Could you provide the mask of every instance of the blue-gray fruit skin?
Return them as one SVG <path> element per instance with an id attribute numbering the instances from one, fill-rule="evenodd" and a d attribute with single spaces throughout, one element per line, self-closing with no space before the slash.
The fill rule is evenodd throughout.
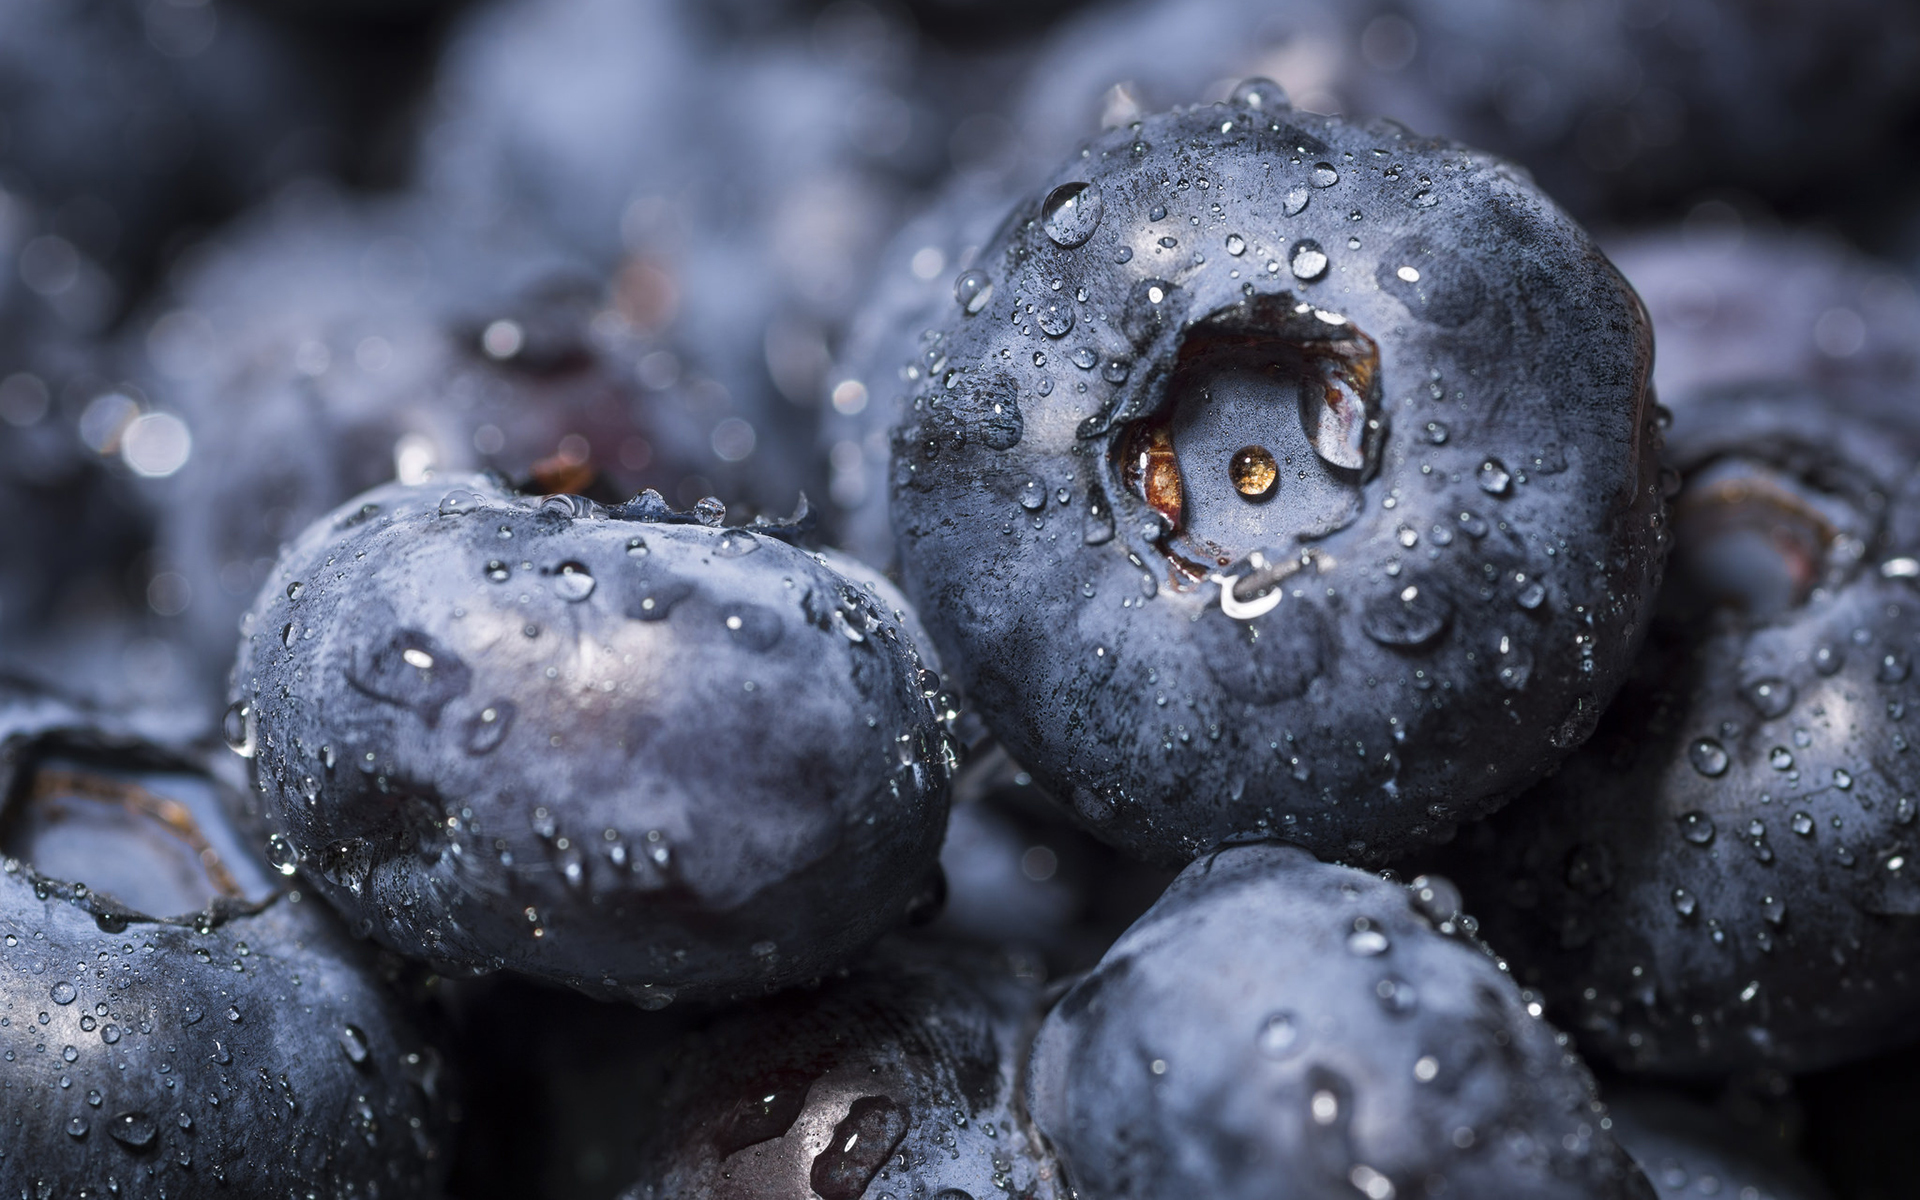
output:
<path id="1" fill-rule="evenodd" d="M 1359 123 L 1292 112 L 1271 84 L 1250 80 L 1231 102 L 1156 116 L 1097 138 L 1031 198 L 956 283 L 956 303 L 927 349 L 893 455 L 892 512 L 906 583 L 947 663 L 1000 741 L 1101 838 L 1143 856 L 1183 862 L 1229 835 L 1267 831 L 1327 855 L 1365 862 L 1446 833 L 1538 779 L 1590 733 L 1638 646 L 1664 550 L 1649 328 L 1636 297 L 1583 233 L 1511 165 L 1383 122 Z M 1265 447 L 1277 469 L 1264 493 L 1245 491 L 1232 465 L 1243 444 Z"/>
<path id="2" fill-rule="evenodd" d="M 1677 405 L 1669 452 L 1683 485 L 1675 498 L 1673 574 L 1640 664 L 1596 737 L 1540 788 L 1462 837 L 1435 861 L 1459 882 L 1488 937 L 1589 1054 L 1629 1071 L 1712 1076 L 1756 1066 L 1812 1071 L 1908 1042 L 1920 1003 L 1920 836 L 1920 757 L 1911 749 L 1912 661 L 1920 628 L 1920 486 L 1911 439 L 1828 406 L 1817 395 L 1743 388 Z"/>
<path id="3" fill-rule="evenodd" d="M 885 1196 L 946 1200 L 1069 1200 L 1052 1158 L 1024 1120 L 1018 1080 L 1029 1038 L 1041 1015 L 1043 990 L 1035 965 L 956 943 L 894 939 L 882 945 L 863 967 L 814 991 L 780 996 L 714 1024 L 676 1051 L 666 1092 L 655 1100 L 643 1172 L 625 1200 L 852 1200 Z"/>
<path id="4" fill-rule="evenodd" d="M 1301 849 L 1272 843 L 1231 845 L 1187 867 L 1164 896 L 1052 1010 L 1035 1040 L 1029 1075 L 1029 1110 L 1081 1200 L 1143 1200 L 1189 1195 L 1231 1200 L 1470 1196 L 1481 1200 L 1651 1198 L 1646 1181 L 1614 1142 L 1588 1073 L 1492 958 L 1467 936 L 1451 884 L 1427 877 L 1405 887 L 1356 870 L 1318 863 Z"/>
<path id="5" fill-rule="evenodd" d="M 1831 1192 L 1781 1145 L 1769 1143 L 1764 1136 L 1676 1093 L 1642 1087 L 1608 1088 L 1606 1097 L 1616 1138 L 1646 1173 L 1662 1200 L 1683 1200 L 1690 1197 L 1724 1196 L 1741 1200 L 1831 1200 Z"/>
<path id="6" fill-rule="evenodd" d="M 438 1055 L 403 1018 L 365 946 L 351 939 L 321 902 L 284 891 L 248 902 L 218 896 L 200 912 L 151 914 L 133 908 L 105 887 L 143 864 L 103 860 L 87 879 L 51 879 L 17 857 L 0 864 L 0 1085 L 4 1090 L 4 1136 L 0 1136 L 0 1195 L 17 1196 L 235 1197 L 292 1195 L 437 1198 L 447 1168 L 450 1083 Z M 192 778 L 209 785 L 176 751 L 145 742 L 132 727 L 36 692 L 0 683 L 0 826 L 17 829 L 44 757 L 157 780 Z M 278 877 L 256 863 L 258 878 Z"/>
<path id="7" fill-rule="evenodd" d="M 726 529 L 670 512 L 652 492 L 611 511 L 577 497 L 522 498 L 481 477 L 457 477 L 429 486 L 376 488 L 312 526 L 286 549 L 251 614 L 236 671 L 229 732 L 251 761 L 263 809 L 284 850 L 360 931 L 403 953 L 474 972 L 509 969 L 646 1006 L 767 991 L 832 969 L 900 920 L 934 870 L 946 812 L 950 749 L 929 698 L 939 690 L 892 614 L 866 590 L 765 529 Z"/>

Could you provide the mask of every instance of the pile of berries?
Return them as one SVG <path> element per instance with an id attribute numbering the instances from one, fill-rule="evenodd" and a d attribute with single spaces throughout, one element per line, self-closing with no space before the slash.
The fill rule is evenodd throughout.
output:
<path id="1" fill-rule="evenodd" d="M 483 0 L 22 0 L 0 26 L 0 1197 L 707 1200 L 1876 1199 L 1920 1192 L 1909 1027 L 1920 1011 L 1920 612 L 1920 14 L 1878 0 L 1641 0 L 1596 6 L 1367 0 Z"/>

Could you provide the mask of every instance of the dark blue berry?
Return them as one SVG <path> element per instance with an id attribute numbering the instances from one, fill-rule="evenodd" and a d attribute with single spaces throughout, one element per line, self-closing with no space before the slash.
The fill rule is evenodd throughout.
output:
<path id="1" fill-rule="evenodd" d="M 1633 295 L 1577 227 L 1501 162 L 1385 124 L 1358 124 L 1240 101 L 1162 115 L 1100 137 L 1018 209 L 969 270 L 989 299 L 955 303 L 926 341 L 893 462 L 893 513 L 907 585 L 967 695 L 1010 752 L 1102 838 L 1139 854 L 1177 862 L 1234 833 L 1266 830 L 1329 855 L 1376 859 L 1496 807 L 1585 739 L 1632 658 L 1663 549 L 1648 329 Z M 1077 313 L 1071 332 L 1050 337 L 1041 310 L 1060 301 Z M 1302 211 L 1287 200 L 1296 187 L 1315 199 Z"/>
<path id="2" fill-rule="evenodd" d="M 1035 1040 L 1029 1086 L 1031 1114 L 1079 1195 L 1107 1198 L 1438 1195 L 1499 1197 L 1649 1197 L 1646 1182 L 1607 1133 L 1592 1081 L 1495 961 L 1464 934 L 1452 885 L 1432 878 L 1404 887 L 1356 870 L 1317 863 L 1299 848 L 1260 843 L 1227 847 L 1189 866 L 1161 899 L 1053 1009 Z"/>
<path id="3" fill-rule="evenodd" d="M 721 528 L 718 504 L 680 515 L 650 492 L 611 511 L 578 497 L 521 498 L 478 476 L 365 493 L 306 531 L 285 552 L 251 614 L 235 678 L 236 724 L 273 828 L 287 839 L 311 880 L 362 931 L 399 951 L 470 971 L 510 969 L 653 1007 L 675 998 L 755 993 L 820 975 L 924 904 L 946 810 L 949 749 L 930 700 L 940 689 L 882 597 L 781 539 L 782 527 Z"/>
<path id="4" fill-rule="evenodd" d="M 1745 389 L 1679 402 L 1669 446 L 1680 485 L 1674 504 L 1675 546 L 1661 611 L 1634 675 L 1594 739 L 1539 788 L 1461 839 L 1443 860 L 1522 983 L 1545 993 L 1553 1014 L 1594 1054 L 1627 1068 L 1671 1074 L 1718 1074 L 1762 1064 L 1803 1071 L 1870 1054 L 1903 1041 L 1920 982 L 1913 971 L 1920 772 L 1909 747 L 1915 637 L 1920 628 L 1920 496 L 1911 441 L 1829 407 L 1817 395 Z"/>

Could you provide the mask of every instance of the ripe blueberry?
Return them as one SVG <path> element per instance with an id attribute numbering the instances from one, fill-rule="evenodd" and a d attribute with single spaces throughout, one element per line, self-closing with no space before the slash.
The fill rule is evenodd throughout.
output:
<path id="1" fill-rule="evenodd" d="M 1441 861 L 1463 886 L 1488 938 L 1591 1052 L 1624 1067 L 1670 1074 L 1718 1074 L 1762 1063 L 1802 1071 L 1871 1053 L 1907 1039 L 1920 984 L 1915 968 L 1920 862 L 1920 770 L 1905 717 L 1914 702 L 1912 660 L 1920 627 L 1920 491 L 1910 442 L 1805 395 L 1745 390 L 1679 403 L 1669 445 L 1681 488 L 1673 503 L 1675 547 L 1661 612 L 1634 675 L 1594 739 L 1533 793 L 1462 837 Z"/>
<path id="2" fill-rule="evenodd" d="M 643 1005 L 761 991 L 817 976 L 866 945 L 921 901 L 946 814 L 949 749 L 930 701 L 939 683 L 874 594 L 779 538 L 781 527 L 719 528 L 720 506 L 706 501 L 699 518 L 673 513 L 652 492 L 611 511 L 578 497 L 521 498 L 478 476 L 424 487 L 391 486 L 362 495 L 309 529 L 287 548 L 253 611 L 236 673 L 229 734 L 251 761 L 267 817 L 322 892 L 361 930 L 399 951 L 475 972 L 506 968 Z"/>
<path id="3" fill-rule="evenodd" d="M 305 1192 L 360 1194 L 376 1181 L 382 1196 L 437 1197 L 446 1167 L 449 1088 L 438 1053 L 410 1028 L 364 947 L 350 939 L 324 905 L 276 889 L 280 878 L 254 855 L 224 814 L 234 798 L 175 750 L 145 741 L 133 725 L 84 712 L 53 698 L 7 684 L 0 699 L 0 1057 L 5 1059 L 7 1134 L 0 1142 L 0 1192 L 10 1195 L 109 1194 L 131 1184 L 185 1198 Z"/>
<path id="4" fill-rule="evenodd" d="M 1256 81 L 1229 103 L 1173 112 L 1100 137 L 1027 203 L 956 282 L 948 319 L 925 346 L 925 369 L 895 443 L 893 514 L 907 586 L 965 691 L 1006 747 L 1103 839 L 1142 855 L 1179 861 L 1232 834 L 1264 829 L 1329 855 L 1374 859 L 1488 811 L 1542 775 L 1590 732 L 1638 643 L 1662 550 L 1648 328 L 1635 297 L 1581 232 L 1506 164 L 1399 129 L 1291 112 Z"/>
<path id="5" fill-rule="evenodd" d="M 850 1200 L 883 1193 L 957 1200 L 1006 1194 L 1061 1200 L 1067 1195 L 1046 1151 L 1023 1120 L 1017 1082 L 1028 1036 L 1040 1013 L 1041 988 L 1030 966 L 950 944 L 886 943 L 863 968 L 814 992 L 784 995 L 717 1022 L 676 1050 L 640 1176 L 626 1200 L 732 1195 Z"/>
<path id="6" fill-rule="evenodd" d="M 1461 930 L 1452 885 L 1430 877 L 1405 888 L 1360 871 L 1318 863 L 1299 848 L 1257 842 L 1226 847 L 1188 866 L 1162 898 L 1052 1010 L 1035 1040 L 1029 1079 L 1031 1113 L 1078 1194 L 1108 1200 L 1186 1195 L 1227 1198 L 1446 1195 L 1492 1197 L 1650 1197 L 1645 1181 L 1606 1132 L 1591 1080 L 1529 1000 Z"/>

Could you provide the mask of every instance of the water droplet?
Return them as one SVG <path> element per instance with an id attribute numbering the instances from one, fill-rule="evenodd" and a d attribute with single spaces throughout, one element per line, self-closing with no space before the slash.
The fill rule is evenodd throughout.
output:
<path id="1" fill-rule="evenodd" d="M 1835 788 L 1843 791 L 1850 790 L 1853 785 L 1853 778 L 1850 772 L 1844 769 L 1835 769 L 1832 774 L 1832 780 Z"/>
<path id="2" fill-rule="evenodd" d="M 1117 385 L 1125 383 L 1131 373 L 1131 362 L 1125 358 L 1114 357 L 1106 360 L 1101 369 L 1102 378 L 1109 383 Z"/>
<path id="3" fill-rule="evenodd" d="M 1719 742 L 1710 738 L 1699 738 L 1691 744 L 1688 751 L 1690 761 L 1696 771 L 1707 777 L 1716 778 L 1725 774 L 1729 765 L 1729 754 Z"/>
<path id="4" fill-rule="evenodd" d="M 1742 693 L 1747 702 L 1764 718 L 1770 719 L 1779 717 L 1791 710 L 1796 698 L 1794 686 L 1785 680 L 1774 678 L 1765 678 L 1747 685 Z"/>
<path id="5" fill-rule="evenodd" d="M 77 995 L 77 991 L 72 983 L 64 980 L 55 983 L 50 990 L 50 996 L 55 1004 L 64 1006 L 73 1002 Z"/>
<path id="6" fill-rule="evenodd" d="M 1269 78 L 1255 76 L 1243 80 L 1233 90 L 1229 100 L 1235 105 L 1256 110 L 1282 110 L 1291 107 L 1287 94 L 1281 86 Z"/>
<path id="7" fill-rule="evenodd" d="M 1315 163 L 1310 178 L 1313 187 L 1322 189 L 1330 187 L 1338 183 L 1340 177 L 1338 172 L 1331 163 L 1325 162 Z"/>
<path id="8" fill-rule="evenodd" d="M 1482 463 L 1477 472 L 1477 482 L 1482 491 L 1494 496 L 1503 496 L 1509 493 L 1512 482 L 1512 476 L 1499 459 L 1489 458 Z"/>
<path id="9" fill-rule="evenodd" d="M 1877 668 L 1876 677 L 1882 683 L 1902 683 L 1911 675 L 1911 657 L 1902 651 L 1894 650 L 1883 655 Z"/>
<path id="10" fill-rule="evenodd" d="M 1531 649 L 1524 643 L 1503 635 L 1495 639 L 1496 679 L 1503 688 L 1514 691 L 1523 690 L 1529 681 L 1535 660 Z"/>
<path id="11" fill-rule="evenodd" d="M 1370 928 L 1357 929 L 1346 938 L 1346 946 L 1349 952 L 1360 957 L 1373 957 L 1384 953 L 1390 949 L 1390 943 L 1385 934 L 1376 929 Z"/>
<path id="12" fill-rule="evenodd" d="M 363 1030 L 352 1024 L 346 1024 L 339 1033 L 338 1042 L 350 1062 L 357 1066 L 363 1064 L 368 1060 L 370 1051 L 367 1037 Z"/>
<path id="13" fill-rule="evenodd" d="M 1716 828 L 1711 818 L 1703 812 L 1695 810 L 1683 814 L 1676 818 L 1684 839 L 1693 845 L 1704 846 L 1710 843 L 1715 836 Z"/>
<path id="14" fill-rule="evenodd" d="M 1237 233 L 1228 235 L 1225 241 L 1225 246 L 1229 255 L 1236 257 L 1242 256 L 1247 248 L 1247 244 L 1244 238 Z"/>
<path id="15" fill-rule="evenodd" d="M 715 556 L 723 558 L 739 558 L 755 552 L 761 547 L 760 539 L 746 529 L 731 529 L 722 535 L 715 547 Z"/>
<path id="16" fill-rule="evenodd" d="M 1783 924 L 1787 914 L 1787 907 L 1785 902 L 1769 894 L 1761 899 L 1761 910 L 1763 918 L 1769 923 L 1777 927 Z"/>
<path id="17" fill-rule="evenodd" d="M 886 1097 L 867 1096 L 854 1100 L 846 1116 L 835 1127 L 827 1145 L 813 1160 L 809 1176 L 813 1191 L 825 1200 L 858 1200 L 904 1138 L 910 1126 L 908 1108 Z"/>
<path id="18" fill-rule="evenodd" d="M 1314 281 L 1324 276 L 1329 268 L 1329 259 L 1317 242 L 1311 239 L 1302 239 L 1293 245 L 1289 265 L 1294 276 L 1303 281 Z"/>
<path id="19" fill-rule="evenodd" d="M 1043 333 L 1052 338 L 1064 337 L 1073 328 L 1075 317 L 1071 306 L 1071 302 L 1061 297 L 1050 297 L 1041 304 L 1036 315 L 1036 321 Z"/>
<path id="20" fill-rule="evenodd" d="M 1787 771 L 1793 767 L 1795 760 L 1791 752 L 1785 746 L 1776 746 L 1769 753 L 1769 765 L 1777 771 Z"/>
<path id="21" fill-rule="evenodd" d="M 235 702 L 227 709 L 222 721 L 222 731 L 224 739 L 230 750 L 243 758 L 252 759 L 256 752 L 256 720 L 249 702 L 242 700 Z"/>
<path id="22" fill-rule="evenodd" d="M 1299 186 L 1289 190 L 1283 200 L 1283 214 L 1288 217 L 1296 216 L 1308 206 L 1310 199 L 1310 192 L 1305 186 Z"/>
<path id="23" fill-rule="evenodd" d="M 265 854 L 268 863 L 282 876 L 291 876 L 296 873 L 298 855 L 295 846 L 281 833 L 273 833 L 266 839 Z"/>
<path id="24" fill-rule="evenodd" d="M 954 288 L 956 300 L 967 315 L 977 314 L 989 303 L 993 290 L 992 281 L 985 272 L 975 269 L 964 272 L 956 281 Z"/>
<path id="25" fill-rule="evenodd" d="M 298 581 L 288 583 L 285 594 L 290 602 L 297 601 L 299 597 L 304 589 L 304 584 Z"/>
<path id="26" fill-rule="evenodd" d="M 1822 676 L 1831 676 L 1837 673 L 1844 664 L 1845 649 L 1827 643 L 1816 648 L 1813 654 L 1813 665 L 1816 672 Z"/>
<path id="27" fill-rule="evenodd" d="M 556 595 L 569 602 L 579 602 L 585 600 L 593 593 L 595 586 L 594 578 L 585 565 L 577 562 L 567 562 L 560 565 L 553 579 L 552 588 Z"/>
<path id="28" fill-rule="evenodd" d="M 1425 427 L 1426 440 L 1432 445 L 1445 445 L 1450 435 L 1449 427 L 1441 421 L 1428 421 Z"/>
<path id="29" fill-rule="evenodd" d="M 638 536 L 628 538 L 626 545 L 626 554 L 632 558 L 643 558 L 648 555 L 649 549 L 644 539 Z"/>
<path id="30" fill-rule="evenodd" d="M 1063 248 L 1075 248 L 1085 243 L 1099 227 L 1103 213 L 1103 199 L 1098 183 L 1072 182 L 1057 187 L 1046 197 L 1042 207 L 1042 225 L 1049 239 Z"/>
<path id="31" fill-rule="evenodd" d="M 1672 904 L 1677 913 L 1683 917 L 1692 917 L 1697 910 L 1697 899 L 1684 888 L 1674 888 L 1671 897 Z"/>
<path id="32" fill-rule="evenodd" d="M 511 569 L 507 563 L 499 560 L 491 560 L 486 564 L 485 571 L 486 577 L 493 583 L 506 583 L 511 577 Z"/>
<path id="33" fill-rule="evenodd" d="M 1429 644 L 1447 627 L 1451 616 L 1451 605 L 1434 587 L 1409 584 L 1393 592 L 1375 598 L 1368 603 L 1362 614 L 1362 629 L 1369 638 L 1383 645 L 1412 648 Z"/>
<path id="34" fill-rule="evenodd" d="M 475 510 L 485 505 L 485 500 L 479 493 L 464 489 L 457 489 L 447 493 L 441 500 L 438 507 L 439 514 L 444 516 L 461 515 Z"/>
<path id="35" fill-rule="evenodd" d="M 109 1119 L 108 1132 L 114 1140 L 134 1149 L 144 1148 L 153 1142 L 158 1132 L 158 1126 L 149 1115 L 143 1112 L 134 1111 L 119 1114 Z"/>
<path id="36" fill-rule="evenodd" d="M 79 1117 L 73 1117 L 66 1125 L 66 1131 L 68 1135 L 76 1139 L 84 1138 L 88 1130 L 87 1122 Z"/>
<path id="37" fill-rule="evenodd" d="M 1257 1045 L 1262 1054 L 1275 1059 L 1285 1058 L 1295 1050 L 1299 1041 L 1298 1025 L 1293 1015 L 1287 1012 L 1275 1012 L 1267 1017 L 1257 1034 Z"/>
<path id="38" fill-rule="evenodd" d="M 1406 1016 L 1418 1008 L 1418 992 L 1412 985 L 1398 976 L 1388 975 L 1376 982 L 1375 993 L 1383 1009 L 1389 1014 L 1395 1016 Z"/>
<path id="39" fill-rule="evenodd" d="M 1251 499 L 1263 498 L 1271 494 L 1278 481 L 1278 468 L 1272 453 L 1265 446 L 1251 445 L 1242 448 L 1233 455 L 1229 463 L 1230 480 L 1238 493 Z"/>
<path id="40" fill-rule="evenodd" d="M 1029 479 L 1021 488 L 1018 494 L 1018 501 L 1023 509 L 1030 511 L 1037 511 L 1045 507 L 1047 498 L 1045 485 L 1036 479 Z"/>
<path id="41" fill-rule="evenodd" d="M 1811 815 L 1803 810 L 1793 812 L 1790 821 L 1790 827 L 1794 833 L 1803 837 L 1810 837 L 1814 831 L 1815 823 Z"/>

